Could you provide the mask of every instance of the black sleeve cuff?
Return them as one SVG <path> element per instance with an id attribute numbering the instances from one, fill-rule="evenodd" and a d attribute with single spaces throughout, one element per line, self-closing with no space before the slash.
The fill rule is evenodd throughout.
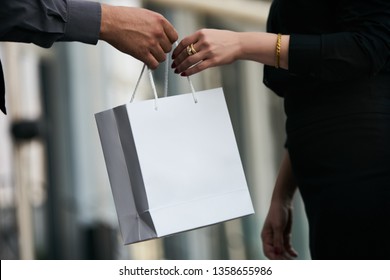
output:
<path id="1" fill-rule="evenodd" d="M 99 37 L 101 21 L 101 7 L 100 3 L 96 2 L 86 1 L 78 1 L 68 1 L 68 15 L 66 27 L 65 31 L 64 36 L 60 41 L 76 41 L 89 44 L 97 44 Z"/>

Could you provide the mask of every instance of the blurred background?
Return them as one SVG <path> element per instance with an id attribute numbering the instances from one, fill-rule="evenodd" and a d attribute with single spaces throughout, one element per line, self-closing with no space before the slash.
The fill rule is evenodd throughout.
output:
<path id="1" fill-rule="evenodd" d="M 142 68 L 142 63 L 116 50 L 104 42 L 99 42 L 97 46 L 85 45 L 78 43 L 56 43 L 51 49 L 43 49 L 30 44 L 0 43 L 0 52 L 6 82 L 8 115 L 0 114 L 0 259 L 9 259 L 195 259 L 199 260 L 216 259 L 264 259 L 260 237 L 261 228 L 267 212 L 285 142 L 283 100 L 265 88 L 262 82 L 263 65 L 257 63 L 240 61 L 230 65 L 207 70 L 190 78 L 197 90 L 223 87 L 256 213 L 251 216 L 172 236 L 131 245 L 123 245 L 94 116 L 96 113 L 128 102 Z M 241 31 L 264 31 L 270 2 L 266 0 L 150 0 L 146 1 L 126 0 L 106 0 L 101 2 L 118 5 L 145 7 L 161 13 L 172 22 L 182 38 L 201 28 L 214 28 Z M 309 259 L 307 223 L 299 192 L 294 203 L 293 244 L 299 253 L 299 259 Z M 169 77 L 169 91 L 173 94 L 190 92 L 185 79 L 171 73 Z M 152 98 L 149 82 L 144 78 L 138 95 L 142 98 Z M 159 92 L 163 92 L 164 66 L 154 71 Z"/>

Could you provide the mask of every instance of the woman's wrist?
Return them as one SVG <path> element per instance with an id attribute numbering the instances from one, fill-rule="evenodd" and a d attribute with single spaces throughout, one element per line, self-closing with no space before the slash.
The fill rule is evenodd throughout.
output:
<path id="1" fill-rule="evenodd" d="M 242 32 L 238 33 L 240 44 L 240 49 L 238 59 L 245 60 L 250 60 L 259 62 L 266 65 L 272 66 L 276 67 L 276 59 L 275 61 L 277 50 L 278 36 L 277 34 L 262 32 Z M 281 34 L 279 45 L 280 45 L 279 59 L 279 67 L 284 69 L 288 69 L 288 59 L 289 39 L 289 35 L 285 35 Z"/>
<path id="2" fill-rule="evenodd" d="M 272 197 L 272 201 L 277 203 L 290 204 L 292 201 L 297 188 L 295 177 L 293 173 L 290 158 L 288 151 L 286 151 L 280 167 L 278 176 L 276 180 L 275 186 Z"/>
<path id="3" fill-rule="evenodd" d="M 288 70 L 289 68 L 289 46 L 290 36 L 288 35 L 281 35 L 280 46 L 280 56 L 279 67 Z"/>
<path id="4" fill-rule="evenodd" d="M 291 192 L 287 189 L 280 190 L 282 189 L 277 190 L 277 188 L 276 187 L 275 190 L 272 196 L 272 200 L 271 198 L 272 203 L 276 203 L 285 205 L 289 205 L 291 206 L 293 199 L 295 191 Z"/>

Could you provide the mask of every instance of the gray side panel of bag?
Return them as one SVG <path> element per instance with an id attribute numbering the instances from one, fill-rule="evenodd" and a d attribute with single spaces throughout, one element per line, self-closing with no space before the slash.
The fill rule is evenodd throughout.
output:
<path id="1" fill-rule="evenodd" d="M 141 221 L 139 217 L 134 197 L 128 168 L 123 149 L 116 117 L 113 109 L 96 114 L 95 116 L 107 169 L 112 191 L 120 227 L 123 240 L 125 244 L 128 244 L 156 237 L 155 231 Z M 127 128 L 129 130 L 129 123 Z"/>
<path id="2" fill-rule="evenodd" d="M 143 238 L 148 238 L 151 229 L 155 235 L 156 232 L 155 227 L 151 216 L 149 210 L 148 198 L 146 192 L 143 178 L 133 134 L 126 107 L 125 105 L 114 108 L 114 112 L 121 142 L 122 144 L 123 152 L 128 170 L 136 208 L 139 216 L 146 225 L 151 228 L 145 232 L 141 231 L 140 234 Z"/>

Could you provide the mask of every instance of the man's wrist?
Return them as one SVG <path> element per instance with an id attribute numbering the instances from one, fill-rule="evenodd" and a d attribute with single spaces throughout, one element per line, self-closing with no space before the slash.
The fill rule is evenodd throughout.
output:
<path id="1" fill-rule="evenodd" d="M 99 39 L 102 40 L 106 41 L 109 39 L 106 37 L 110 35 L 110 23 L 111 25 L 110 12 L 111 6 L 110 6 L 106 4 L 102 4 L 101 7 L 101 22 L 100 26 Z"/>

